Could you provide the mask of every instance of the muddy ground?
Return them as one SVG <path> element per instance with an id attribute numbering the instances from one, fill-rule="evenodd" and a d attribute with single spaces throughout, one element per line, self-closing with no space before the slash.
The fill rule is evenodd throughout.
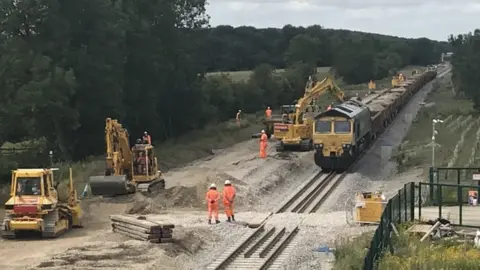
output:
<path id="1" fill-rule="evenodd" d="M 260 214 L 271 211 L 318 169 L 314 166 L 312 153 L 276 154 L 271 141 L 267 160 L 258 159 L 258 140 L 249 140 L 216 152 L 211 157 L 194 162 L 188 166 L 169 171 L 165 175 L 167 189 L 151 199 L 139 194 L 111 199 L 94 198 L 83 202 L 85 211 L 84 228 L 74 230 L 57 239 L 51 240 L 0 240 L 0 269 L 173 269 L 203 269 L 249 230 L 241 224 Z M 284 226 L 301 223 L 300 230 L 295 253 L 285 262 L 285 269 L 329 269 L 334 255 L 313 251 L 320 246 L 332 246 L 339 235 L 354 235 L 376 228 L 351 226 L 347 222 L 345 204 L 355 191 L 372 191 L 380 189 L 392 196 L 404 183 L 418 179 L 420 172 L 414 171 L 396 176 L 395 163 L 390 160 L 391 151 L 405 135 L 414 116 L 430 87 L 428 86 L 413 98 L 389 129 L 366 156 L 358 163 L 354 173 L 346 178 L 326 202 L 319 213 L 307 215 L 283 214 L 272 217 L 267 224 Z M 175 224 L 174 234 L 175 242 L 166 244 L 152 244 L 134 240 L 112 233 L 108 216 L 120 213 L 132 213 L 154 215 L 160 220 Z M 210 183 L 216 183 L 220 188 L 227 179 L 232 181 L 238 192 L 235 207 L 237 224 L 226 224 L 224 214 L 220 213 L 222 223 L 218 225 L 208 225 L 204 197 Z"/>

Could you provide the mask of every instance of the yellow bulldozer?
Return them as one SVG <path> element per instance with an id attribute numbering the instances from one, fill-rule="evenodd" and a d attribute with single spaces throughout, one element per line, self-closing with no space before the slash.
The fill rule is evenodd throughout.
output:
<path id="1" fill-rule="evenodd" d="M 80 206 L 76 191 L 73 184 L 72 172 L 70 167 L 70 177 L 68 195 L 64 200 L 59 198 L 61 197 L 57 189 L 59 183 L 55 183 L 54 178 L 54 171 L 59 169 L 18 169 L 12 171 L 12 176 L 10 192 L 10 198 L 5 204 L 5 215 L 1 229 L 1 234 L 3 238 L 15 238 L 23 233 L 31 233 L 40 234 L 45 238 L 54 238 L 72 228 L 81 227 L 82 210 Z"/>
<path id="2" fill-rule="evenodd" d="M 324 93 L 329 92 L 335 95 L 342 102 L 346 100 L 346 97 L 344 93 L 335 83 L 330 74 L 323 80 L 314 84 L 311 77 L 310 77 L 307 83 L 304 96 L 298 100 L 294 106 L 294 113 L 290 114 L 285 114 L 286 119 L 281 123 L 274 123 L 274 136 L 278 141 L 276 147 L 277 152 L 281 152 L 287 149 L 293 149 L 298 148 L 302 151 L 308 151 L 313 149 L 313 143 L 312 138 L 313 132 L 312 128 L 315 115 L 323 111 L 317 106 L 312 104 Z"/>
<path id="3" fill-rule="evenodd" d="M 124 195 L 137 192 L 141 192 L 145 194 L 151 194 L 165 188 L 165 181 L 162 173 L 158 168 L 157 158 L 153 146 L 139 141 L 132 147 L 130 147 L 128 131 L 115 119 L 107 118 L 105 127 L 106 149 L 106 164 L 105 175 L 101 176 L 90 176 L 89 183 L 92 195 L 113 196 Z"/>

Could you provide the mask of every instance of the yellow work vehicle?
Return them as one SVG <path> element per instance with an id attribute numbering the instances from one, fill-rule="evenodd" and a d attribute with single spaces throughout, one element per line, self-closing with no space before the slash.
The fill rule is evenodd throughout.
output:
<path id="1" fill-rule="evenodd" d="M 401 83 L 406 80 L 405 76 L 404 75 L 400 73 L 400 74 L 393 76 L 391 83 L 392 88 L 395 88 L 396 87 Z"/>
<path id="2" fill-rule="evenodd" d="M 162 172 L 159 170 L 154 148 L 151 144 L 143 144 L 141 140 L 136 143 L 133 147 L 130 147 L 128 131 L 115 119 L 107 118 L 105 127 L 106 145 L 106 167 L 104 176 L 91 176 L 89 183 L 92 195 L 114 196 L 134 193 L 138 191 L 144 193 L 149 194 L 165 188 L 165 182 Z"/>
<path id="3" fill-rule="evenodd" d="M 302 151 L 308 151 L 313 149 L 312 132 L 313 134 L 312 127 L 314 119 L 314 116 L 322 111 L 319 107 L 312 104 L 319 96 L 326 92 L 332 92 L 341 102 L 346 99 L 344 92 L 335 84 L 331 76 L 329 75 L 323 80 L 314 84 L 311 77 L 310 77 L 306 87 L 304 96 L 297 101 L 294 113 L 284 115 L 288 118 L 283 123 L 274 123 L 274 135 L 278 142 L 276 147 L 277 152 L 282 152 L 287 148 L 291 149 L 298 148 Z"/>
<path id="4" fill-rule="evenodd" d="M 58 183 L 55 184 L 53 171 L 59 169 L 19 169 L 12 171 L 12 176 L 10 192 L 10 198 L 5 204 L 5 215 L 1 229 L 2 238 L 14 238 L 23 232 L 35 232 L 40 233 L 43 238 L 54 238 L 72 228 L 81 226 L 82 209 L 80 207 L 76 191 L 73 185 L 72 172 L 70 167 L 70 176 L 68 196 L 65 200 L 60 200 L 57 189 Z"/>

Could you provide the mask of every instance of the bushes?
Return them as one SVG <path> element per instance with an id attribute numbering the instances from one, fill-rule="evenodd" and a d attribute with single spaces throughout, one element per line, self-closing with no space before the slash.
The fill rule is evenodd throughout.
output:
<path id="1" fill-rule="evenodd" d="M 254 69 L 248 80 L 244 81 L 235 81 L 227 74 L 223 74 L 212 76 L 208 76 L 204 81 L 202 88 L 202 95 L 206 101 L 203 106 L 206 117 L 214 121 L 223 121 L 235 117 L 235 113 L 240 109 L 244 112 L 251 113 L 264 110 L 268 106 L 275 108 L 283 104 L 291 104 L 299 96 L 303 94 L 305 83 L 309 75 L 312 75 L 312 69 L 308 64 L 296 63 L 281 73 L 275 71 L 274 67 L 267 64 L 263 64 Z"/>
<path id="2" fill-rule="evenodd" d="M 379 269 L 396 269 L 400 270 L 417 269 L 460 269 L 464 270 L 475 269 L 480 269 L 480 251 L 474 248 L 469 244 L 460 244 L 456 242 L 444 241 L 441 243 L 432 244 L 427 242 L 419 242 L 418 238 L 408 237 L 406 235 L 402 242 L 395 245 L 396 251 L 394 255 L 388 253 L 380 260 Z"/>
<path id="3" fill-rule="evenodd" d="M 345 270 L 363 269 L 364 258 L 370 245 L 371 240 L 373 235 L 371 232 L 367 232 L 353 239 L 343 237 L 338 239 L 335 244 L 336 249 L 334 253 L 335 255 L 335 260 L 334 269 Z"/>

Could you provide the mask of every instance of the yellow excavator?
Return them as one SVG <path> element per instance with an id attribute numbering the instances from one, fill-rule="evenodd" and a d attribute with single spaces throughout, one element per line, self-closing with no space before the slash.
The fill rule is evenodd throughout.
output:
<path id="1" fill-rule="evenodd" d="M 300 148 L 301 151 L 308 151 L 313 149 L 312 132 L 312 127 L 315 114 L 321 113 L 321 109 L 317 106 L 311 104 L 325 92 L 329 92 L 336 96 L 342 102 L 346 100 L 346 97 L 344 93 L 335 83 L 330 74 L 325 79 L 317 83 L 313 83 L 311 76 L 307 83 L 304 96 L 298 100 L 295 106 L 295 113 L 290 115 L 291 117 L 287 114 L 288 119 L 281 123 L 274 123 L 274 135 L 278 140 L 276 147 L 277 152 L 281 152 L 287 149 L 291 149 Z"/>
<path id="2" fill-rule="evenodd" d="M 115 119 L 107 118 L 105 127 L 106 145 L 106 167 L 104 176 L 91 176 L 89 183 L 92 195 L 113 196 L 130 194 L 138 191 L 147 194 L 155 193 L 160 190 L 165 188 L 165 181 L 162 173 L 158 168 L 157 158 L 155 154 L 154 147 L 150 144 L 144 143 L 140 140 L 132 147 L 130 147 L 128 131 Z"/>
<path id="3" fill-rule="evenodd" d="M 38 233 L 45 238 L 54 238 L 72 228 L 81 227 L 82 210 L 80 206 L 76 191 L 73 184 L 72 171 L 70 167 L 70 177 L 68 195 L 62 198 L 57 189 L 59 183 L 55 183 L 54 178 L 54 171 L 59 170 L 55 168 L 49 169 L 40 169 L 18 169 L 12 171 L 12 176 L 10 192 L 10 198 L 5 204 L 5 216 L 0 230 L 3 238 L 15 238 L 25 233 Z"/>

